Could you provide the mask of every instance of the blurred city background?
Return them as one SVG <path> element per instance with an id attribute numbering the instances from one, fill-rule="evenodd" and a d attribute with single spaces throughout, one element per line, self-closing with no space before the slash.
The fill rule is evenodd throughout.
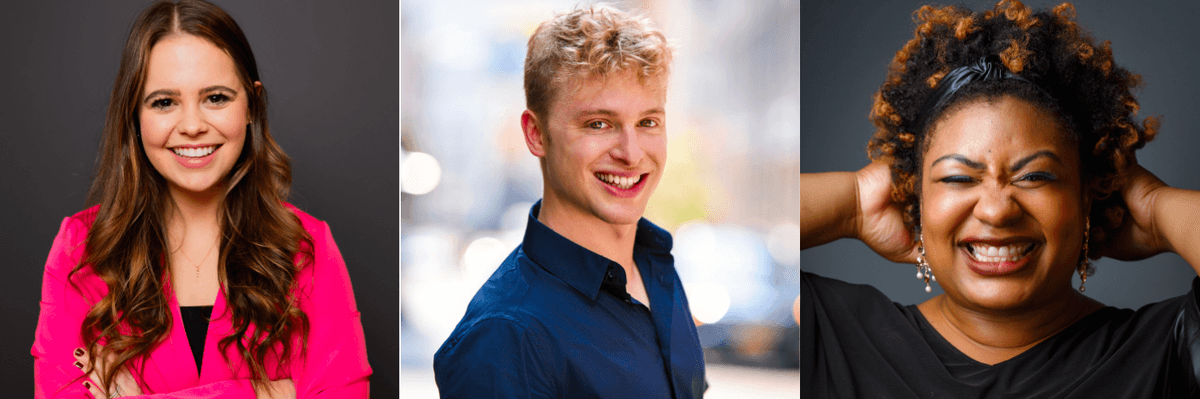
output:
<path id="1" fill-rule="evenodd" d="M 709 397 L 798 397 L 799 332 L 790 309 L 799 292 L 799 237 L 800 21 L 798 1 L 727 2 L 706 0 L 616 2 L 621 9 L 639 11 L 650 17 L 677 46 L 667 101 L 668 163 L 644 216 L 673 234 L 675 265 L 685 286 L 708 365 Z M 519 117 L 524 108 L 522 80 L 527 38 L 541 21 L 591 2 L 569 1 L 463 1 L 403 0 L 401 8 L 401 387 L 404 397 L 437 397 L 431 357 L 458 322 L 473 294 L 521 240 L 530 206 L 541 197 L 542 181 L 537 159 L 528 152 L 521 135 Z"/>

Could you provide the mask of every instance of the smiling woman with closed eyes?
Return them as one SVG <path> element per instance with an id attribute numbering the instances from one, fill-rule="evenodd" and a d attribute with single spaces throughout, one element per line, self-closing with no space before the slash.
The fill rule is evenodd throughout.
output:
<path id="1" fill-rule="evenodd" d="M 896 305 L 875 289 L 802 272 L 799 310 L 804 397 L 852 397 L 1093 398 L 1194 397 L 1200 393 L 1200 347 L 1192 348 L 1200 330 L 1200 279 L 1194 280 L 1192 292 L 1135 310 L 1109 308 L 1084 294 L 1093 258 L 1105 257 L 1134 261 L 1165 252 L 1176 252 L 1200 274 L 1200 192 L 1171 188 L 1136 163 L 1134 153 L 1157 134 L 1157 119 L 1135 120 L 1138 102 L 1131 92 L 1141 78 L 1114 64 L 1108 44 L 1095 42 L 1074 21 L 1074 7 L 1065 3 L 1050 10 L 1033 11 L 1017 1 L 1004 0 L 992 10 L 973 12 L 957 6 L 925 6 L 916 12 L 917 35 L 897 53 L 870 115 L 878 131 L 867 146 L 873 162 L 857 172 L 802 174 L 802 248 L 810 248 L 841 238 L 855 238 L 889 260 L 916 264 L 921 290 L 937 283 L 945 292 L 917 305 Z M 1079 287 L 1071 286 L 1075 273 L 1084 281 Z"/>
<path id="2" fill-rule="evenodd" d="M 267 121 L 266 92 L 247 40 L 234 20 L 218 7 L 201 0 L 156 1 L 139 15 L 128 36 L 110 102 L 88 208 L 64 220 L 46 263 L 39 320 L 33 346 L 36 398 L 107 398 L 146 395 L 176 398 L 366 398 L 371 370 L 367 363 L 363 332 L 345 264 L 326 224 L 286 203 L 291 179 L 291 162 L 271 137 Z"/>

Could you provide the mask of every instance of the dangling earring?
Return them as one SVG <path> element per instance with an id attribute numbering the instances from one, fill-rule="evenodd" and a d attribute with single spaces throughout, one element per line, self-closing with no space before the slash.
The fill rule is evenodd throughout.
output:
<path id="1" fill-rule="evenodd" d="M 1090 261 L 1088 257 L 1089 234 L 1090 230 L 1090 216 L 1085 218 L 1085 227 L 1082 251 L 1082 260 L 1081 260 L 1077 270 L 1080 276 L 1081 282 L 1079 289 L 1081 293 L 1085 291 L 1085 285 L 1088 274 L 1088 270 L 1090 267 Z"/>
<path id="2" fill-rule="evenodd" d="M 925 290 L 927 293 L 931 292 L 930 280 L 936 281 L 936 278 L 933 274 L 926 258 L 923 240 L 923 235 L 919 237 L 920 243 L 918 249 L 919 254 L 917 260 L 918 260 L 916 277 L 919 279 L 923 279 L 926 285 Z"/>

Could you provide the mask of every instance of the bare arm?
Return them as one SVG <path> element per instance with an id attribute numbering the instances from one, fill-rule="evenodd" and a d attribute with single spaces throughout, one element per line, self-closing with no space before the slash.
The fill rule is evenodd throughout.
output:
<path id="1" fill-rule="evenodd" d="M 855 172 L 838 172 L 801 175 L 801 248 L 805 249 L 824 244 L 842 238 L 853 238 L 862 241 L 878 254 L 894 262 L 916 263 L 917 244 L 909 229 L 905 226 L 903 212 L 891 199 L 892 186 L 891 173 L 887 165 L 880 162 L 874 162 Z"/>
<path id="2" fill-rule="evenodd" d="M 1155 210 L 1155 219 L 1159 236 L 1169 251 L 1177 253 L 1186 261 L 1200 274 L 1200 192 L 1170 187 L 1162 187 L 1157 194 Z"/>
<path id="3" fill-rule="evenodd" d="M 1121 260 L 1137 260 L 1147 258 L 1163 252 L 1173 252 L 1178 254 L 1200 274 L 1200 192 L 1170 187 L 1135 162 L 1127 170 L 1127 181 L 1120 193 L 1126 205 L 1127 212 L 1110 245 L 1092 256 L 1106 256 Z"/>
<path id="4" fill-rule="evenodd" d="M 801 248 L 805 249 L 825 244 L 841 238 L 855 237 L 857 211 L 857 181 L 854 172 L 829 172 L 821 173 L 801 174 Z"/>

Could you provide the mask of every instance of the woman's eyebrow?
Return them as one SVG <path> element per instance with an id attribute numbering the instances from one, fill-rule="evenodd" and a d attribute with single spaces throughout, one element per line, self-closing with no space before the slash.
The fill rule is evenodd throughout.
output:
<path id="1" fill-rule="evenodd" d="M 1061 165 L 1062 163 L 1060 159 L 1050 150 L 1042 150 L 1016 161 L 1010 168 L 1010 171 L 1014 171 L 1019 170 L 1035 159 L 1045 157 L 1053 160 Z"/>
<path id="2" fill-rule="evenodd" d="M 204 88 L 200 92 L 201 94 L 205 94 L 216 91 L 226 91 L 230 92 L 234 95 L 237 95 L 237 91 L 231 88 L 221 85 L 215 85 Z"/>
<path id="3" fill-rule="evenodd" d="M 1012 171 L 1018 170 L 1024 167 L 1029 163 L 1039 158 L 1049 158 L 1061 164 L 1060 158 L 1050 150 L 1042 150 L 1025 157 L 1013 163 L 1009 170 Z M 985 168 L 984 164 L 979 162 L 973 161 L 962 155 L 958 154 L 951 154 L 939 158 L 930 165 L 931 167 L 944 160 L 954 160 L 964 164 L 971 168 L 981 170 Z"/>
<path id="4" fill-rule="evenodd" d="M 964 164 L 974 169 L 980 170 L 985 169 L 985 165 L 980 162 L 973 161 L 964 156 L 960 154 L 949 154 L 951 155 L 946 155 L 939 158 L 930 165 L 931 168 L 940 162 L 946 160 L 954 160 Z"/>

